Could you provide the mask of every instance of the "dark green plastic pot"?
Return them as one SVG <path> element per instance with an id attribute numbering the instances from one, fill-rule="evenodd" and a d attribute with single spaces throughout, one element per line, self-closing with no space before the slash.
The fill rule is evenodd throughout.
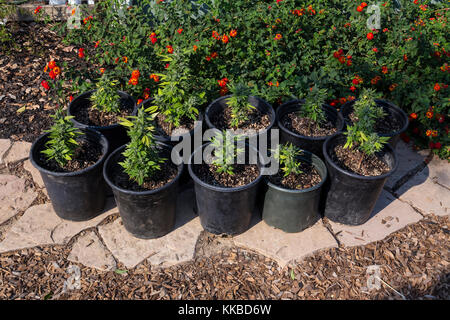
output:
<path id="1" fill-rule="evenodd" d="M 316 168 L 320 175 L 321 179 L 320 183 L 310 188 L 302 190 L 296 190 L 286 189 L 271 183 L 266 176 L 265 180 L 268 189 L 265 195 L 263 214 L 263 220 L 269 225 L 289 233 L 294 233 L 299 232 L 315 224 L 320 218 L 319 205 L 321 197 L 322 187 L 327 178 L 327 168 L 323 161 L 317 156 L 305 150 L 302 155 L 298 158 L 300 161 L 310 163 Z"/>

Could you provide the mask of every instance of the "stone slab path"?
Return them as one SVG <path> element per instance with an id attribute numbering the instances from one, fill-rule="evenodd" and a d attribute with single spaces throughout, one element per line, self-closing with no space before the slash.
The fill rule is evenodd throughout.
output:
<path id="1" fill-rule="evenodd" d="M 205 251 L 198 248 L 199 240 L 206 233 L 201 226 L 198 216 L 193 212 L 194 194 L 192 189 L 185 190 L 179 195 L 178 202 L 176 227 L 171 233 L 158 239 L 144 240 L 134 238 L 125 230 L 113 198 L 109 198 L 106 208 L 102 214 L 87 222 L 71 222 L 60 219 L 55 213 L 50 203 L 32 205 L 41 190 L 46 195 L 45 187 L 38 171 L 33 167 L 28 159 L 30 144 L 22 142 L 13 142 L 7 139 L 0 139 L 0 253 L 47 245 L 68 245 L 71 251 L 67 260 L 104 271 L 115 270 L 119 266 L 131 269 L 146 261 L 155 267 L 166 267 L 188 261 Z M 251 228 L 243 234 L 233 237 L 223 237 L 219 240 L 229 246 L 236 246 L 260 253 L 276 261 L 281 267 L 310 255 L 318 250 L 342 245 L 347 246 L 358 246 L 384 239 L 392 233 L 410 224 L 420 221 L 425 215 L 434 214 L 443 216 L 450 214 L 450 163 L 435 158 L 430 162 L 429 151 L 417 153 L 411 150 L 410 146 L 401 142 L 397 147 L 400 163 L 399 169 L 387 182 L 370 220 L 362 226 L 346 226 L 324 219 L 300 233 L 288 234 L 269 226 L 255 214 Z M 15 165 L 20 164 L 25 172 L 30 173 L 27 177 L 10 174 L 3 170 L 10 164 Z"/>

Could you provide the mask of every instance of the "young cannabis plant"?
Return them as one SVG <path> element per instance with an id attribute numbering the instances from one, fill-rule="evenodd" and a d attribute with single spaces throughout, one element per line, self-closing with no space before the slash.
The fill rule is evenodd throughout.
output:
<path id="1" fill-rule="evenodd" d="M 382 150 L 384 145 L 388 142 L 389 138 L 387 137 L 380 137 L 375 131 L 376 120 L 385 116 L 383 108 L 377 106 L 375 101 L 376 95 L 374 90 L 367 89 L 362 92 L 359 100 L 355 101 L 354 106 L 354 111 L 356 118 L 352 126 L 347 126 L 347 133 L 346 131 L 347 139 L 344 148 L 352 148 L 354 145 L 365 154 L 370 156 Z"/>
<path id="2" fill-rule="evenodd" d="M 214 159 L 212 163 L 216 168 L 216 173 L 226 173 L 230 175 L 234 175 L 234 164 L 239 155 L 241 155 L 244 151 L 244 149 L 237 146 L 237 142 L 242 141 L 243 136 L 237 135 L 233 135 L 224 131 L 211 138 L 211 143 L 214 148 Z"/>
<path id="3" fill-rule="evenodd" d="M 181 125 L 183 119 L 197 120 L 199 112 L 197 108 L 206 102 L 205 93 L 197 88 L 196 83 L 196 79 L 190 66 L 190 52 L 185 52 L 181 53 L 175 53 L 169 56 L 163 56 L 162 61 L 170 64 L 166 70 L 166 74 L 158 74 L 161 80 L 157 95 L 155 97 L 154 103 L 165 117 L 165 121 L 169 123 L 171 128 L 173 127 L 177 128 Z"/>
<path id="4" fill-rule="evenodd" d="M 303 173 L 300 168 L 302 163 L 298 161 L 298 157 L 303 154 L 302 150 L 296 146 L 291 143 L 287 143 L 289 144 L 279 145 L 274 154 L 275 159 L 279 161 L 280 167 L 283 172 L 285 177 L 291 174 L 298 174 Z"/>
<path id="5" fill-rule="evenodd" d="M 248 99 L 251 94 L 251 88 L 241 82 L 236 84 L 230 84 L 229 88 L 231 95 L 231 97 L 227 99 L 227 103 L 231 110 L 231 127 L 236 129 L 244 122 L 248 120 L 248 114 L 256 108 L 248 102 Z"/>
<path id="6" fill-rule="evenodd" d="M 141 108 L 139 110 L 137 116 L 129 116 L 128 119 L 121 118 L 121 125 L 127 127 L 128 135 L 131 140 L 122 154 L 124 157 L 124 161 L 119 163 L 123 168 L 125 173 L 134 181 L 141 186 L 143 185 L 146 179 L 152 176 L 161 169 L 160 165 L 166 161 L 167 159 L 160 157 L 158 148 L 153 135 L 154 128 L 152 123 L 156 114 L 154 112 L 155 108 L 151 107 L 145 110 Z"/>
<path id="7" fill-rule="evenodd" d="M 75 151 L 79 144 L 76 140 L 77 137 L 83 134 L 70 120 L 73 116 L 66 116 L 60 107 L 54 115 L 50 115 L 54 119 L 54 123 L 49 130 L 45 131 L 45 132 L 49 133 L 49 139 L 45 145 L 48 149 L 41 151 L 48 160 L 54 160 L 62 169 L 66 165 L 68 161 L 72 160 Z"/>
<path id="8" fill-rule="evenodd" d="M 93 93 L 90 99 L 93 108 L 94 108 L 105 113 L 118 113 L 120 110 L 120 96 L 117 91 L 118 80 L 112 80 L 104 73 L 99 80 L 96 85 L 97 90 Z"/>
<path id="9" fill-rule="evenodd" d="M 322 108 L 323 104 L 324 104 L 327 97 L 327 89 L 321 89 L 316 86 L 314 86 L 309 92 L 305 100 L 304 104 L 299 112 L 299 116 L 307 118 L 313 121 L 319 126 L 326 121 L 326 117 L 325 113 Z"/>

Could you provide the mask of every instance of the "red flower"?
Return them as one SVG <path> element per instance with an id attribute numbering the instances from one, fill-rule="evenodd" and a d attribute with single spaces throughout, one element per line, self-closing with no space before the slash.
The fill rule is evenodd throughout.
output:
<path id="1" fill-rule="evenodd" d="M 387 74 L 388 72 L 388 68 L 385 66 L 382 67 L 382 72 L 383 74 Z"/>
<path id="2" fill-rule="evenodd" d="M 405 62 L 409 59 L 408 58 L 406 54 L 404 54 L 403 59 Z"/>
<path id="3" fill-rule="evenodd" d="M 42 87 L 43 87 L 47 90 L 51 89 L 50 88 L 50 87 L 47 81 L 45 80 L 44 79 L 41 83 Z"/>
<path id="4" fill-rule="evenodd" d="M 351 86 L 353 87 L 350 87 L 350 89 L 352 92 L 356 91 L 356 87 L 355 86 Z"/>
<path id="5" fill-rule="evenodd" d="M 438 118 L 438 122 L 440 123 L 444 123 L 445 119 L 446 118 L 442 115 L 439 115 Z"/>
<path id="6" fill-rule="evenodd" d="M 219 33 L 216 31 L 212 31 L 212 37 L 215 39 L 219 39 Z"/>
<path id="7" fill-rule="evenodd" d="M 54 72 L 53 71 L 52 69 L 49 74 L 49 76 L 53 81 L 56 77 L 56 76 Z"/>
<path id="8" fill-rule="evenodd" d="M 174 50 L 172 46 L 170 45 L 168 45 L 167 47 L 166 45 L 167 51 L 170 55 L 171 54 L 175 51 Z"/>
<path id="9" fill-rule="evenodd" d="M 411 113 L 410 115 L 410 119 L 417 119 L 417 117 L 418 117 L 416 113 Z"/>
<path id="10" fill-rule="evenodd" d="M 195 44 L 193 47 L 194 53 L 198 48 Z"/>
<path id="11" fill-rule="evenodd" d="M 428 111 L 426 114 L 426 116 L 428 119 L 432 119 L 434 114 L 432 111 Z"/>
<path id="12" fill-rule="evenodd" d="M 142 103 L 143 101 L 143 99 L 138 99 L 137 102 L 138 105 Z"/>
<path id="13" fill-rule="evenodd" d="M 52 69 L 55 67 L 56 67 L 56 62 L 52 60 L 52 61 L 49 62 L 48 65 L 49 68 Z"/>
<path id="14" fill-rule="evenodd" d="M 36 14 L 40 13 L 40 11 L 42 8 L 42 6 L 40 6 L 36 7 L 36 9 L 34 10 L 34 14 Z"/>
<path id="15" fill-rule="evenodd" d="M 234 29 L 230 31 L 230 35 L 231 37 L 235 37 L 237 34 L 237 30 Z"/>
<path id="16" fill-rule="evenodd" d="M 357 78 L 354 78 L 352 81 L 352 82 L 354 85 L 358 85 L 360 82 L 361 81 Z"/>
<path id="17" fill-rule="evenodd" d="M 374 52 L 378 52 L 378 50 L 376 47 L 374 48 L 373 49 Z"/>
<path id="18" fill-rule="evenodd" d="M 225 77 L 225 78 L 220 79 L 222 80 L 217 80 L 219 85 L 221 88 L 225 88 L 226 87 L 228 82 L 229 82 L 229 79 Z"/>
<path id="19" fill-rule="evenodd" d="M 334 58 L 339 59 L 340 55 L 338 51 L 337 51 L 333 53 Z"/>
<path id="20" fill-rule="evenodd" d="M 223 43 L 226 44 L 229 42 L 229 37 L 227 35 L 223 35 L 222 40 Z"/>
<path id="21" fill-rule="evenodd" d="M 72 102 L 74 98 L 71 94 L 69 97 L 69 101 Z"/>
<path id="22" fill-rule="evenodd" d="M 282 39 L 282 35 L 280 34 L 276 34 L 275 38 L 273 39 L 278 40 Z"/>
<path id="23" fill-rule="evenodd" d="M 212 60 L 213 59 L 218 57 L 218 53 L 217 52 L 213 52 L 211 55 Z"/>
<path id="24" fill-rule="evenodd" d="M 176 31 L 180 34 L 181 34 L 183 30 L 184 29 L 180 28 Z"/>
<path id="25" fill-rule="evenodd" d="M 158 41 L 157 40 L 156 33 L 152 32 L 154 33 L 151 33 L 149 37 L 153 45 L 154 44 Z"/>
<path id="26" fill-rule="evenodd" d="M 129 81 L 128 85 L 129 84 L 130 84 L 134 86 L 136 86 L 138 83 L 138 79 L 136 78 L 130 78 Z"/>
<path id="27" fill-rule="evenodd" d="M 84 58 L 85 57 L 84 48 L 80 48 L 78 52 L 78 56 L 81 58 Z"/>
<path id="28" fill-rule="evenodd" d="M 367 3 L 366 2 L 362 2 L 364 3 L 361 3 L 361 5 L 363 8 L 367 7 Z"/>
<path id="29" fill-rule="evenodd" d="M 374 38 L 374 34 L 372 33 L 368 33 L 367 36 L 368 41 L 369 40 L 373 40 Z"/>
<path id="30" fill-rule="evenodd" d="M 340 58 L 339 56 L 339 61 L 342 65 L 343 64 L 346 62 L 346 58 L 341 56 Z"/>
<path id="31" fill-rule="evenodd" d="M 434 86 L 434 90 L 437 91 L 438 91 L 442 88 L 441 87 L 437 82 Z"/>
<path id="32" fill-rule="evenodd" d="M 437 149 L 441 149 L 442 145 L 440 142 L 436 142 L 434 145 L 434 148 Z"/>
<path id="33" fill-rule="evenodd" d="M 357 9 L 358 12 L 362 12 L 364 8 L 362 6 L 358 6 Z"/>

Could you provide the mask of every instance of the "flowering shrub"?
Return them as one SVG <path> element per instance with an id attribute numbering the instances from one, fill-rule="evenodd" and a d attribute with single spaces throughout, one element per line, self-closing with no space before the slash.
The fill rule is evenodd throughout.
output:
<path id="1" fill-rule="evenodd" d="M 95 12 L 87 13 L 79 29 L 69 30 L 65 41 L 82 46 L 89 46 L 84 53 L 87 59 L 111 72 L 120 81 L 123 88 L 138 97 L 155 95 L 158 87 L 165 85 L 150 77 L 153 73 L 159 77 L 171 72 L 170 65 L 162 56 L 185 55 L 194 76 L 192 88 L 202 89 L 208 101 L 227 93 L 227 82 L 242 81 L 257 89 L 262 97 L 277 105 L 302 91 L 305 97 L 309 89 L 315 85 L 326 90 L 326 102 L 337 108 L 366 89 L 375 89 L 383 98 L 393 101 L 410 115 L 411 124 L 408 133 L 402 137 L 406 140 L 413 138 L 416 145 L 431 148 L 443 158 L 449 158 L 450 152 L 448 129 L 449 106 L 448 85 L 450 46 L 447 35 L 449 12 L 446 2 L 426 0 L 403 1 L 400 9 L 393 0 L 379 3 L 380 25 L 369 29 L 367 25 L 377 12 L 372 7 L 376 1 L 334 0 L 318 0 L 313 2 L 302 0 L 225 0 L 221 1 L 205 0 L 181 0 L 165 1 L 141 0 L 139 5 L 123 10 L 121 17 L 115 7 L 117 0 L 99 1 Z M 139 80 L 129 81 L 132 70 L 140 70 Z"/>

